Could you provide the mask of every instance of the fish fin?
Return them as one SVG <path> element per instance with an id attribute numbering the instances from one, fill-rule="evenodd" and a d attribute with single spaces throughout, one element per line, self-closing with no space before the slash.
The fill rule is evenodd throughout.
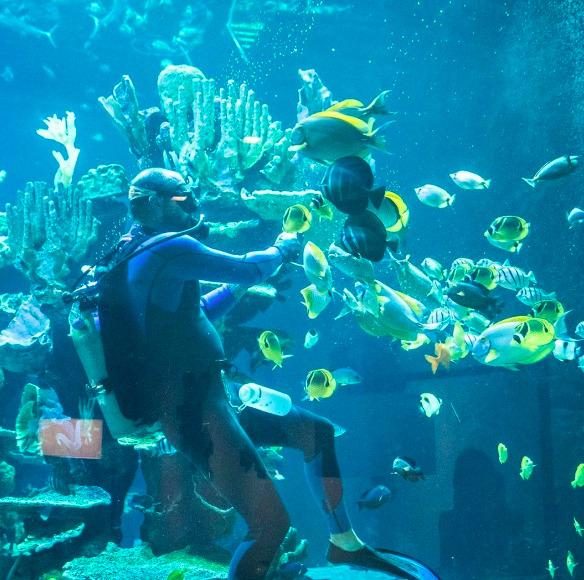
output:
<path id="1" fill-rule="evenodd" d="M 576 342 L 576 340 L 571 338 L 568 333 L 567 326 L 565 322 L 565 318 L 572 310 L 568 310 L 561 315 L 554 324 L 554 329 L 556 338 L 559 338 L 563 340 L 572 342 Z"/>
<path id="2" fill-rule="evenodd" d="M 294 152 L 302 151 L 302 150 L 308 146 L 307 142 L 302 143 L 297 145 L 291 145 L 288 150 Z"/>
<path id="3" fill-rule="evenodd" d="M 434 375 L 435 374 L 439 365 L 438 358 L 430 355 L 425 355 L 425 359 L 431 364 L 431 368 Z"/>
<path id="4" fill-rule="evenodd" d="M 282 358 L 284 359 L 289 358 L 295 356 L 291 354 L 286 354 L 285 356 L 284 354 Z"/>
<path id="5" fill-rule="evenodd" d="M 485 358 L 485 363 L 487 363 L 491 362 L 497 358 L 498 358 L 499 355 L 497 351 L 493 349 L 490 349 Z"/>
<path id="6" fill-rule="evenodd" d="M 483 187 L 484 189 L 488 189 L 489 188 L 491 183 L 491 179 L 488 179 L 483 182 Z"/>
<path id="7" fill-rule="evenodd" d="M 345 316 L 351 312 L 351 310 L 350 308 L 345 306 L 346 307 L 343 307 L 339 314 L 335 317 L 335 321 L 336 320 Z"/>
<path id="8" fill-rule="evenodd" d="M 375 209 L 379 210 L 383 201 L 385 197 L 385 185 L 374 190 L 369 190 L 368 196 Z"/>
<path id="9" fill-rule="evenodd" d="M 447 201 L 447 205 L 450 206 L 451 206 L 455 199 L 456 195 L 457 194 L 454 194 L 450 196 L 450 197 Z"/>
<path id="10" fill-rule="evenodd" d="M 526 183 L 532 187 L 535 187 L 536 183 L 537 183 L 536 180 L 528 178 L 522 178 Z"/>
<path id="11" fill-rule="evenodd" d="M 348 108 L 360 108 L 364 106 L 363 103 L 355 99 L 346 99 L 337 103 L 325 110 L 325 112 L 338 111 Z"/>
<path id="12" fill-rule="evenodd" d="M 389 125 L 393 123 L 393 120 L 385 123 L 373 131 L 370 132 L 368 136 L 370 137 L 371 141 L 371 146 L 382 151 L 386 153 L 391 154 L 387 149 L 386 139 L 384 133 Z"/>
<path id="13" fill-rule="evenodd" d="M 312 116 L 315 117 L 334 118 L 349 124 L 365 135 L 369 134 L 370 130 L 369 125 L 360 119 L 359 118 L 344 114 L 337 111 L 331 111 L 327 110 L 322 112 L 316 113 Z"/>
<path id="14" fill-rule="evenodd" d="M 365 108 L 361 112 L 362 114 L 373 115 L 394 115 L 397 113 L 387 110 L 385 103 L 386 97 L 392 92 L 389 90 L 384 90 Z"/>

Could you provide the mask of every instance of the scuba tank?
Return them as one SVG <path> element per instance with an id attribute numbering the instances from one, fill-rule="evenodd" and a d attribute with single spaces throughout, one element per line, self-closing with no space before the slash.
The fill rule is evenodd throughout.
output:
<path id="1" fill-rule="evenodd" d="M 101 273 L 109 272 L 138 255 L 165 241 L 184 235 L 193 234 L 202 229 L 205 230 L 204 218 L 202 214 L 193 226 L 180 232 L 173 233 L 154 242 L 138 248 L 133 247 L 131 251 L 113 266 L 108 265 L 118 251 L 117 246 L 84 272 L 74 283 L 70 292 L 63 294 L 62 299 L 65 304 L 72 304 L 69 316 L 70 332 L 73 342 L 86 374 L 92 391 L 96 394 L 96 398 L 112 437 L 118 439 L 131 436 L 135 437 L 160 430 L 160 423 L 151 425 L 137 424 L 123 415 L 114 391 L 107 392 L 103 384 L 108 378 L 104 348 L 101 335 L 98 310 L 99 294 L 99 281 L 93 281 L 81 286 L 78 284 L 91 272 L 95 272 L 100 264 L 108 264 Z"/>
<path id="2" fill-rule="evenodd" d="M 288 414 L 292 406 L 291 398 L 287 394 L 253 383 L 246 383 L 239 388 L 239 397 L 243 407 L 248 406 L 275 415 L 283 416 Z"/>
<path id="3" fill-rule="evenodd" d="M 91 389 L 97 394 L 96 398 L 113 439 L 118 439 L 129 436 L 144 430 L 144 426 L 137 426 L 132 420 L 125 418 L 119 407 L 117 399 L 113 392 L 106 393 L 102 383 L 108 378 L 103 347 L 100 330 L 98 313 L 92 309 L 82 310 L 76 302 L 72 307 L 69 318 L 71 337 L 88 379 Z"/>

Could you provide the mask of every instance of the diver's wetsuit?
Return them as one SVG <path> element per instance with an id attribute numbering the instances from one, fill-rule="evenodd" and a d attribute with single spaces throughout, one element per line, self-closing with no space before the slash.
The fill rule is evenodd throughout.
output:
<path id="1" fill-rule="evenodd" d="M 279 546 L 289 529 L 289 517 L 254 445 L 277 445 L 294 447 L 303 451 L 310 486 L 324 512 L 332 532 L 344 532 L 351 528 L 342 499 L 342 489 L 334 448 L 334 428 L 330 422 L 295 406 L 286 417 L 276 417 L 248 408 L 241 414 L 248 436 L 227 399 L 221 373 L 224 354 L 219 336 L 209 320 L 224 315 L 236 301 L 229 286 L 224 286 L 201 298 L 199 279 L 249 286 L 266 280 L 282 262 L 278 247 L 237 256 L 210 249 L 192 237 L 182 236 L 158 244 L 113 268 L 100 282 L 99 312 L 109 381 L 105 386 L 114 390 L 122 411 L 127 417 L 149 423 L 160 421 L 165 434 L 173 446 L 186 455 L 210 478 L 217 489 L 245 519 L 249 528 L 246 539 L 233 556 L 229 577 L 238 580 L 263 579 Z M 139 238 L 144 233 L 133 228 L 143 246 L 158 241 L 158 236 Z M 140 244 L 130 241 L 127 245 L 131 253 Z"/>

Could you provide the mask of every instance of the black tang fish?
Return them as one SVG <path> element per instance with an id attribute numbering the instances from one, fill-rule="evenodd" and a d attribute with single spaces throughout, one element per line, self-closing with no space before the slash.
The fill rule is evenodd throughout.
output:
<path id="1" fill-rule="evenodd" d="M 338 209 L 344 213 L 352 215 L 363 212 L 367 207 L 370 200 L 378 210 L 385 195 L 385 186 L 373 190 L 374 178 L 370 165 L 362 158 L 355 156 L 348 156 L 340 159 L 330 166 L 326 173 L 320 186 L 323 195 L 328 200 Z"/>
<path id="2" fill-rule="evenodd" d="M 369 211 L 364 211 L 356 215 L 349 216 L 345 222 L 340 234 L 340 241 L 338 245 L 347 252 L 355 256 L 364 258 L 374 262 L 378 262 L 383 258 L 387 245 L 386 239 L 387 235 L 384 225 L 379 218 Z"/>

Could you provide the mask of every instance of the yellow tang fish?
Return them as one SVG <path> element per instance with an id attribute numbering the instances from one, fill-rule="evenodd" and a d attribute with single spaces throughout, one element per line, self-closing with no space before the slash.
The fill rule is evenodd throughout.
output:
<path id="1" fill-rule="evenodd" d="M 330 372 L 325 369 L 317 369 L 309 372 L 305 382 L 305 390 L 308 398 L 312 401 L 330 397 L 334 392 L 336 388 L 336 381 Z"/>
<path id="2" fill-rule="evenodd" d="M 279 339 L 275 333 L 271 331 L 264 331 L 258 339 L 259 346 L 261 351 L 265 357 L 275 363 L 275 366 L 281 367 L 283 359 L 292 355 L 283 355 Z"/>
<path id="3" fill-rule="evenodd" d="M 548 559 L 548 564 L 546 568 L 548 571 L 552 579 L 554 578 L 555 572 L 558 568 L 559 567 L 555 567 L 550 559 L 549 561 Z"/>
<path id="4" fill-rule="evenodd" d="M 566 562 L 567 567 L 569 572 L 571 576 L 573 576 L 573 572 L 575 567 L 578 565 L 575 560 L 571 552 L 569 550 L 568 552 Z"/>
<path id="5" fill-rule="evenodd" d="M 506 446 L 502 443 L 499 443 L 497 448 L 498 450 L 498 455 L 499 461 L 502 465 L 503 464 L 507 461 L 508 455 L 508 450 Z"/>
<path id="6" fill-rule="evenodd" d="M 521 468 L 520 475 L 524 480 L 528 480 L 530 477 L 536 464 L 534 464 L 532 460 L 526 456 L 523 456 L 521 463 Z"/>
<path id="7" fill-rule="evenodd" d="M 580 526 L 579 522 L 577 521 L 575 517 L 573 519 L 574 527 L 578 535 L 581 537 L 583 536 L 584 529 Z"/>
<path id="8" fill-rule="evenodd" d="M 189 569 L 185 568 L 181 570 L 175 570 L 170 573 L 167 579 L 168 580 L 184 580 L 186 574 L 188 570 Z"/>
<path id="9" fill-rule="evenodd" d="M 283 217 L 283 231 L 289 233 L 302 233 L 306 231 L 310 228 L 312 217 L 310 211 L 303 204 L 296 204 L 287 208 Z"/>
<path id="10" fill-rule="evenodd" d="M 574 479 L 571 483 L 572 487 L 576 488 L 577 487 L 583 487 L 584 485 L 584 463 L 580 464 L 579 464 L 576 470 Z"/>

